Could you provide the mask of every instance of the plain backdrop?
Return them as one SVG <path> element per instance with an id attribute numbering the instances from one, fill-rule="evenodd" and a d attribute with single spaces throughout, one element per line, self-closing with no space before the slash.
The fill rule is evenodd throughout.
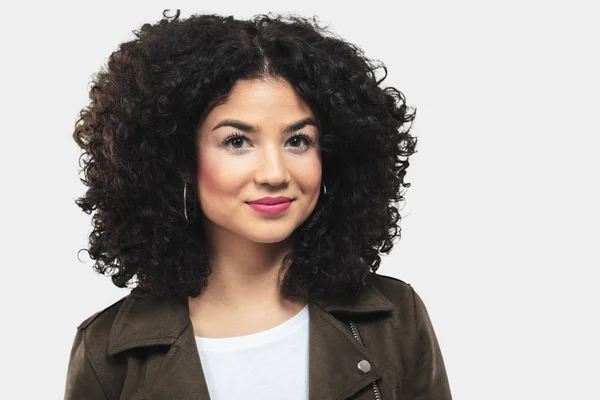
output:
<path id="1" fill-rule="evenodd" d="M 267 12 L 315 15 L 334 32 L 361 47 L 368 57 L 385 62 L 389 76 L 381 85 L 397 87 L 418 111 L 412 132 L 418 139 L 417 153 L 411 158 L 406 181 L 411 183 L 402 212 L 402 236 L 390 255 L 384 256 L 379 273 L 394 276 L 412 284 L 425 302 L 437 334 L 455 399 L 599 399 L 599 336 L 598 246 L 600 78 L 598 14 L 591 1 L 391 1 L 387 2 L 263 1 L 223 1 L 215 2 L 180 1 L 181 17 L 208 12 L 244 18 Z M 92 220 L 73 203 L 86 190 L 78 176 L 80 151 L 71 137 L 78 111 L 87 104 L 90 79 L 122 41 L 133 39 L 132 30 L 162 17 L 163 6 L 153 2 L 19 3 L 22 8 L 5 8 L 0 30 L 2 44 L 1 83 L 2 265 L 2 381 L 0 399 L 62 399 L 69 353 L 79 322 L 128 294 L 129 290 L 114 287 L 110 279 L 95 273 L 85 249 Z"/>

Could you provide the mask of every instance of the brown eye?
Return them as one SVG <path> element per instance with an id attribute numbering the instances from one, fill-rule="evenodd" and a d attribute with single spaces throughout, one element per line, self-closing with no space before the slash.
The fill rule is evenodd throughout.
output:
<path id="1" fill-rule="evenodd" d="M 240 150 L 244 147 L 238 147 L 236 144 L 242 145 L 244 140 L 249 140 L 246 136 L 237 132 L 228 136 L 222 141 L 222 145 L 226 147 L 232 144 L 232 148 L 236 150 Z M 313 139 L 309 136 L 303 133 L 299 133 L 292 136 L 287 142 L 294 142 L 292 143 L 304 141 L 306 145 L 306 149 L 310 149 L 314 143 Z M 293 145 L 292 147 L 297 148 L 302 147 Z"/>
<path id="2" fill-rule="evenodd" d="M 308 135 L 300 133 L 302 134 L 293 135 L 290 139 L 290 141 L 298 139 L 304 140 L 305 144 L 306 142 L 307 147 L 311 147 L 313 141 Z"/>
<path id="3" fill-rule="evenodd" d="M 235 133 L 229 136 L 221 143 L 226 146 L 231 143 L 235 143 L 233 142 L 240 144 L 244 142 L 242 141 L 247 139 L 247 137 L 246 136 L 238 134 L 239 133 Z M 242 147 L 235 147 L 235 146 L 232 148 L 239 149 Z"/>

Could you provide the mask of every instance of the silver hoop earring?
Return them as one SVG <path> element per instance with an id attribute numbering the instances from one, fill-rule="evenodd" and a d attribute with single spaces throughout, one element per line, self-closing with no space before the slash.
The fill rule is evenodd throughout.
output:
<path id="1" fill-rule="evenodd" d="M 186 198 L 187 190 L 187 183 L 184 179 L 184 190 L 183 195 L 184 211 L 184 215 L 187 222 L 189 222 L 187 212 Z"/>
<path id="2" fill-rule="evenodd" d="M 327 192 L 326 189 L 325 183 L 323 183 L 323 185 L 324 193 L 322 194 L 326 195 Z"/>

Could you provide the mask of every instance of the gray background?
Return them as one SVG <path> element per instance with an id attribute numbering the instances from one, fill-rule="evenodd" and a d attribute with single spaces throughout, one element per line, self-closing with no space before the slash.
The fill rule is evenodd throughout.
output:
<path id="1" fill-rule="evenodd" d="M 406 180 L 413 185 L 406 193 L 402 237 L 378 272 L 410 282 L 426 303 L 442 349 L 454 398 L 463 400 L 599 398 L 598 377 L 599 344 L 597 271 L 598 263 L 598 183 L 599 105 L 598 14 L 592 2 L 520 1 L 391 1 L 387 2 L 263 1 L 182 2 L 177 5 L 184 16 L 205 11 L 245 18 L 268 11 L 317 15 L 330 29 L 363 48 L 367 56 L 385 62 L 389 74 L 383 85 L 397 87 L 418 110 L 412 133 L 418 137 L 418 153 L 412 157 Z M 88 82 L 120 42 L 133 38 L 131 31 L 160 18 L 164 7 L 153 2 L 76 3 L 40 3 L 5 9 L 0 35 L 2 43 L 1 84 L 2 119 L 1 176 L 2 299 L 3 384 L 0 388 L 0 398 L 62 398 L 68 357 L 77 326 L 83 319 L 128 294 L 96 274 L 86 253 L 76 254 L 86 246 L 92 220 L 73 203 L 85 190 L 77 175 L 79 151 L 71 137 L 78 110 L 87 104 Z"/>

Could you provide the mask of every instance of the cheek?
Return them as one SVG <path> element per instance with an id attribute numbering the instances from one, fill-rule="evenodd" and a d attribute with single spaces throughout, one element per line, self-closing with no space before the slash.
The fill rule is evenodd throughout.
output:
<path id="1" fill-rule="evenodd" d="M 198 183 L 201 191 L 212 191 L 217 190 L 221 185 L 222 178 L 220 175 L 219 169 L 210 158 L 209 154 L 200 154 L 198 166 Z"/>
<path id="2" fill-rule="evenodd" d="M 200 201 L 203 205 L 208 206 L 208 202 L 216 201 L 220 202 L 224 201 L 222 197 L 235 190 L 235 178 L 229 168 L 223 168 L 223 160 L 219 158 L 218 152 L 207 149 L 204 151 L 200 150 L 198 161 L 198 193 Z"/>
<path id="3" fill-rule="evenodd" d="M 198 187 L 200 199 L 214 199 L 210 201 L 224 202 L 226 197 L 229 198 L 238 194 L 245 177 L 244 171 L 247 171 L 247 166 L 241 165 L 232 157 L 227 158 L 216 149 L 209 149 L 199 152 L 198 165 Z"/>
<path id="4" fill-rule="evenodd" d="M 320 190 L 322 174 L 322 170 L 321 163 L 319 158 L 315 158 L 315 159 L 308 162 L 303 163 L 301 167 L 297 169 L 296 175 L 298 180 L 299 185 L 301 185 L 305 193 L 316 192 Z"/>
<path id="5" fill-rule="evenodd" d="M 222 167 L 215 152 L 206 151 L 199 153 L 198 168 L 197 196 L 203 213 L 211 220 L 222 220 L 227 217 L 227 212 L 229 201 L 231 201 L 231 194 L 236 192 L 235 183 L 231 178 L 231 172 L 227 173 L 228 169 Z"/>

